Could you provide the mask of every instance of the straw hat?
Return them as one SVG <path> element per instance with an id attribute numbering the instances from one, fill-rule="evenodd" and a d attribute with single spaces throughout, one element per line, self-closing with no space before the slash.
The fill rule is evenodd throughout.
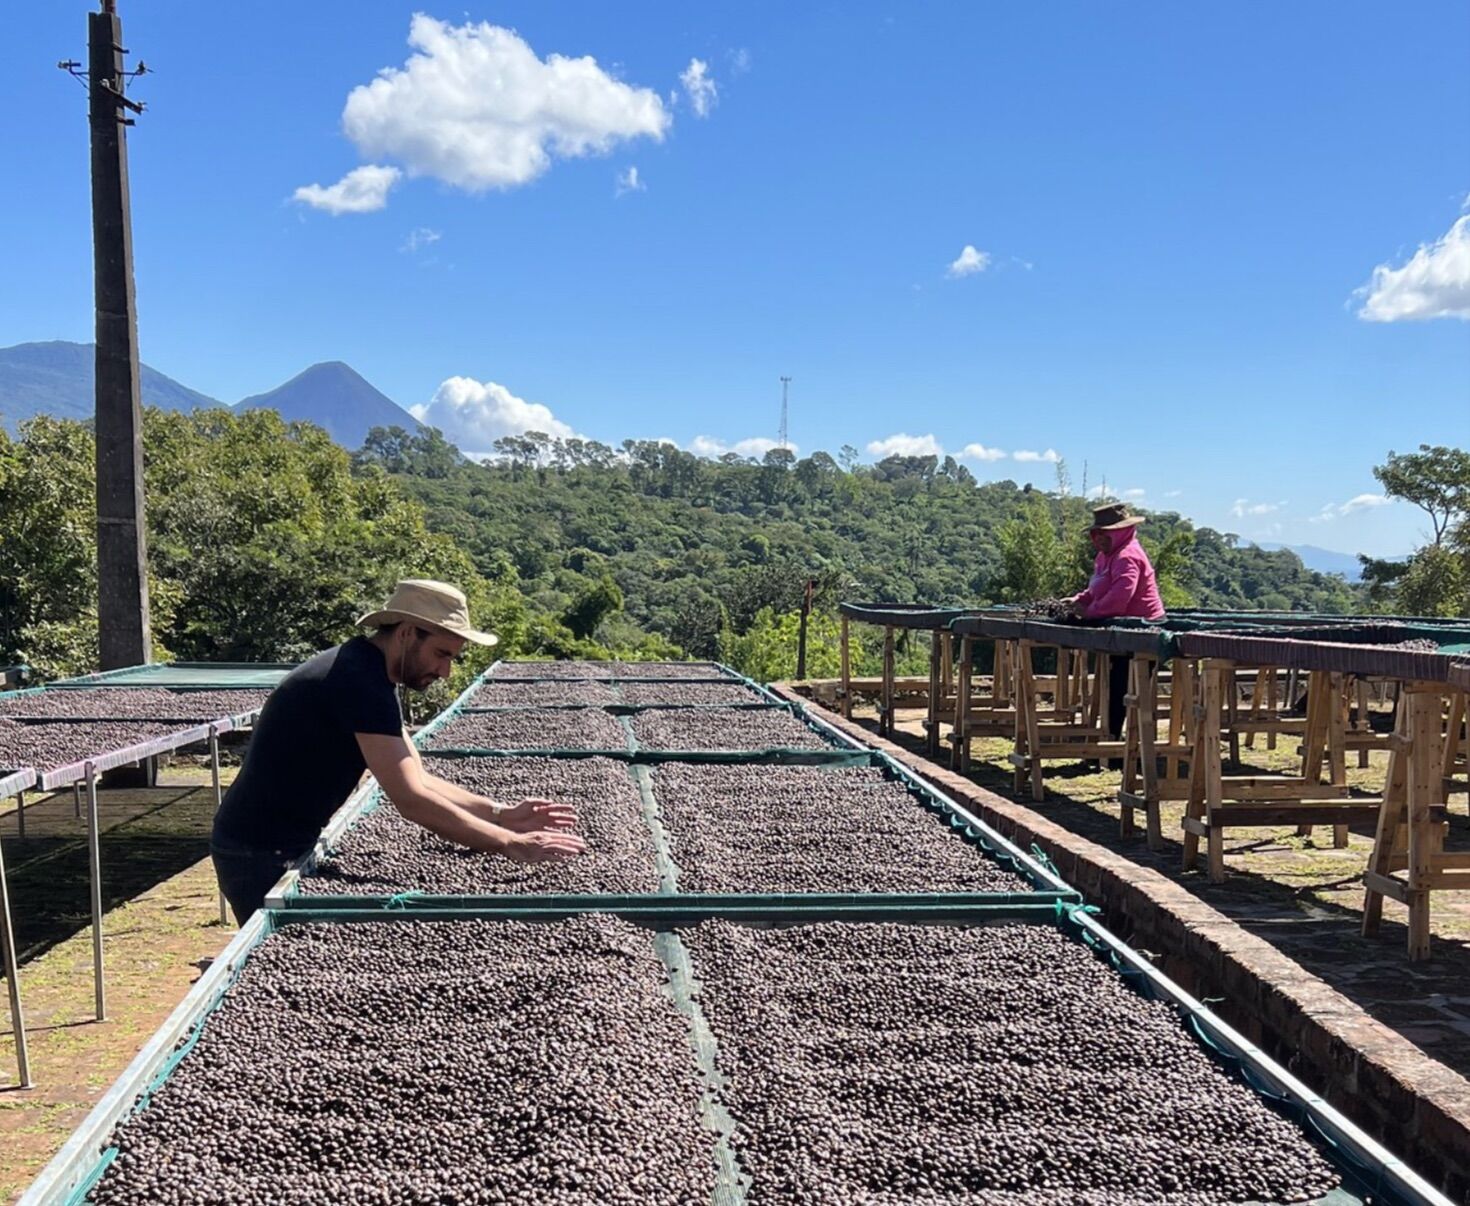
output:
<path id="1" fill-rule="evenodd" d="M 1125 503 L 1112 503 L 1094 508 L 1092 529 L 1110 531 L 1139 525 L 1145 522 L 1144 517 L 1130 514 Z"/>
<path id="2" fill-rule="evenodd" d="M 363 627 L 379 627 L 404 621 L 426 624 L 481 645 L 492 646 L 499 642 L 496 635 L 476 630 L 470 626 L 467 600 L 463 592 L 451 585 L 433 580 L 408 579 L 400 581 L 382 609 L 366 614 L 357 620 L 357 625 Z"/>

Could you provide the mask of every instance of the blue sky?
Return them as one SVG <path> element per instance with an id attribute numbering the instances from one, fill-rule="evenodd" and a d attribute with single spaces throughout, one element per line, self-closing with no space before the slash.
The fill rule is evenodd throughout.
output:
<path id="1" fill-rule="evenodd" d="M 218 5 L 120 0 L 128 46 L 156 72 L 134 87 L 150 107 L 130 136 L 142 357 L 159 370 L 227 402 L 271 388 L 316 360 L 345 359 L 405 408 L 417 406 L 468 449 L 520 424 L 564 427 L 595 438 L 664 437 L 707 451 L 776 436 L 781 374 L 791 375 L 791 439 L 800 449 L 943 448 L 983 477 L 1056 482 L 1048 451 L 1065 458 L 1072 477 L 1241 535 L 1386 555 L 1408 550 L 1425 529 L 1411 506 L 1382 502 L 1370 469 L 1388 451 L 1470 438 L 1470 71 L 1470 3 L 863 5 L 515 3 L 424 10 L 409 46 L 413 8 L 379 1 Z M 7 187 L 0 191 L 0 343 L 91 336 L 85 94 L 53 64 L 85 55 L 85 4 L 51 0 L 12 11 L 0 91 Z"/>

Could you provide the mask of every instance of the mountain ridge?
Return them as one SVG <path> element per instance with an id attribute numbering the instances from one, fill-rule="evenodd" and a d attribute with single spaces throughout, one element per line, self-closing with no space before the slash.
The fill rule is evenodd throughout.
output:
<path id="1" fill-rule="evenodd" d="M 309 421 L 325 428 L 335 442 L 349 449 L 359 448 L 373 426 L 399 426 L 413 433 L 422 430 L 420 423 L 343 361 L 327 361 L 312 365 L 275 388 L 228 404 L 194 390 L 146 364 L 140 365 L 143 404 L 184 411 L 225 406 L 236 410 L 274 408 L 288 421 Z M 39 414 L 81 421 L 93 419 L 95 404 L 95 344 L 58 340 L 21 343 L 0 349 L 0 426 L 14 436 L 19 424 Z"/>
<path id="2" fill-rule="evenodd" d="M 0 423 L 13 435 L 18 424 L 39 414 L 84 421 L 92 418 L 95 406 L 95 345 L 58 340 L 23 343 L 0 349 Z M 141 365 L 140 393 L 144 404 L 177 411 L 222 406 L 221 402 L 184 385 L 147 365 Z"/>

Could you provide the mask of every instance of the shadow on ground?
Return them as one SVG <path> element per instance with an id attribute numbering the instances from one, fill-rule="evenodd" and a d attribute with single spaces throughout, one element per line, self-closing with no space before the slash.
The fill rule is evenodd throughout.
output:
<path id="1" fill-rule="evenodd" d="M 63 793 L 26 805 L 26 838 L 19 837 L 14 811 L 0 817 L 0 830 L 18 954 L 23 966 L 91 925 L 90 864 L 85 820 L 76 819 L 71 794 Z M 99 795 L 102 900 L 104 913 L 142 894 L 207 857 L 214 802 L 212 789 L 185 786 L 104 792 Z"/>

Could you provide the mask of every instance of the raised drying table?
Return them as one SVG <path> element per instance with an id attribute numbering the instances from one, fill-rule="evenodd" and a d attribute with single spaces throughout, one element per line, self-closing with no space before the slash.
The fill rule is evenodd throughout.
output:
<path id="1" fill-rule="evenodd" d="M 15 1039 L 19 1081 L 20 1087 L 27 1088 L 32 1085 L 24 1016 L 19 987 L 18 957 L 15 945 L 7 877 L 2 848 L 0 848 L 0 968 L 6 977 L 12 1026 Z M 35 772 L 28 768 L 0 775 L 0 799 L 19 797 L 35 783 Z"/>
<path id="2" fill-rule="evenodd" d="M 1410 959 L 1428 958 L 1430 892 L 1436 889 L 1470 889 L 1470 854 L 1444 852 L 1447 771 L 1463 718 L 1463 702 L 1457 708 L 1453 658 L 1470 645 L 1470 630 L 1446 626 L 1433 629 L 1384 627 L 1371 633 L 1378 644 L 1246 633 L 1202 632 L 1179 636 L 1179 655 L 1202 661 L 1199 743 L 1193 763 L 1184 839 L 1185 867 L 1196 862 L 1200 837 L 1207 839 L 1210 878 L 1216 882 L 1224 877 L 1222 834 L 1225 827 L 1253 825 L 1376 822 L 1374 846 L 1366 876 L 1364 934 L 1377 932 L 1384 895 L 1408 906 Z M 1208 737 L 1218 729 L 1226 681 L 1240 664 L 1287 667 L 1309 674 L 1307 731 L 1301 776 L 1268 783 L 1264 778 L 1235 781 L 1221 774 L 1219 742 Z M 1399 707 L 1381 800 L 1345 796 L 1344 676 L 1391 680 L 1399 685 Z M 1395 648 L 1385 639 L 1399 634 L 1411 640 L 1429 631 L 1439 638 L 1440 652 Z"/>
<path id="3" fill-rule="evenodd" d="M 976 613 L 974 609 L 936 607 L 928 604 L 862 603 L 839 603 L 840 629 L 840 670 L 839 701 L 843 716 L 850 719 L 853 681 L 851 673 L 850 622 L 856 622 L 880 627 L 883 631 L 881 673 L 879 683 L 879 735 L 891 736 L 893 732 L 895 700 L 898 684 L 895 672 L 895 630 L 924 631 L 930 633 L 930 666 L 926 693 L 926 749 L 933 757 L 940 749 L 940 726 L 946 705 L 953 697 L 955 681 L 955 651 L 950 629 L 954 621 Z"/>

